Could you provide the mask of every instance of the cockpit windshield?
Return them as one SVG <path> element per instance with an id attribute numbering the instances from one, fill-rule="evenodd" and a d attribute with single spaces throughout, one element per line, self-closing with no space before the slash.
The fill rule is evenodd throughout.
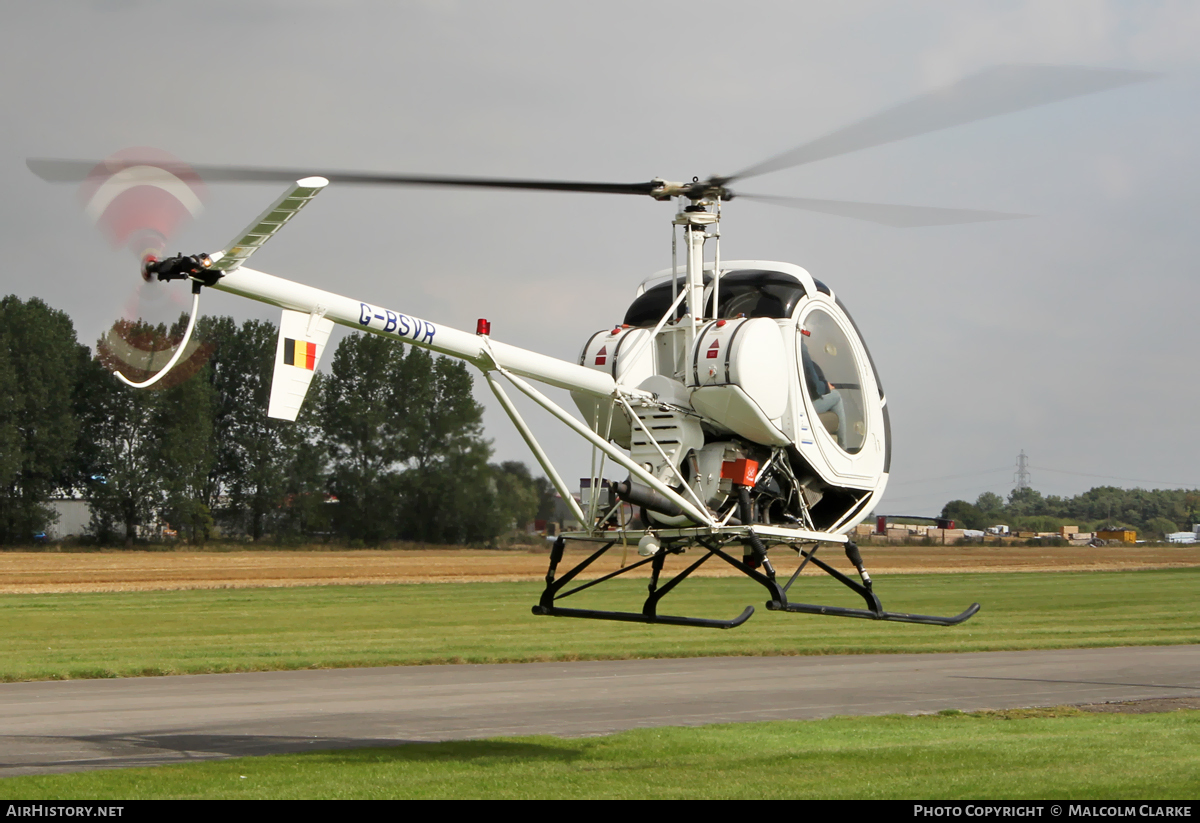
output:
<path id="1" fill-rule="evenodd" d="M 841 449 L 855 455 L 863 448 L 866 436 L 866 413 L 863 388 L 863 376 L 847 335 L 832 314 L 817 305 L 800 320 L 797 329 L 797 367 L 807 394 L 811 410 Z"/>

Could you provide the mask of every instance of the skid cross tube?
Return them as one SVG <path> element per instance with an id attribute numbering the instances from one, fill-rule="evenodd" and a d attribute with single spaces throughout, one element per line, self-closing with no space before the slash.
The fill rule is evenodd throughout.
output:
<path id="1" fill-rule="evenodd" d="M 565 538 L 559 536 L 552 549 L 550 565 L 546 578 L 547 584 L 537 605 L 532 608 L 533 615 L 568 617 L 726 629 L 741 626 L 754 612 L 753 606 L 747 606 L 739 616 L 730 620 L 725 620 L 657 614 L 658 603 L 680 583 L 716 553 L 728 561 L 738 564 L 718 549 L 706 545 L 707 553 L 659 587 L 658 583 L 668 550 L 663 548 L 653 556 L 563 592 L 558 593 L 580 573 L 615 545 L 615 541 L 607 543 L 560 578 L 555 580 L 555 573 L 565 547 Z M 567 608 L 556 605 L 556 601 L 626 573 L 647 563 L 651 564 L 652 572 L 648 596 L 640 613 Z"/>
<path id="2" fill-rule="evenodd" d="M 639 567 L 652 562 L 654 558 L 645 558 L 630 565 L 596 579 L 589 581 L 569 590 L 569 591 L 554 595 L 553 600 L 562 599 L 591 587 L 607 581 Z"/>
<path id="3" fill-rule="evenodd" d="M 773 578 L 763 574 L 756 569 L 722 551 L 717 547 L 706 546 L 710 551 L 741 572 L 767 589 L 772 598 L 770 602 L 786 602 L 786 596 Z"/>
<path id="4" fill-rule="evenodd" d="M 806 566 L 812 559 L 811 555 L 815 553 L 819 548 L 818 544 L 808 553 L 798 549 L 799 554 L 804 558 L 800 564 L 784 586 L 782 590 L 785 595 Z"/>

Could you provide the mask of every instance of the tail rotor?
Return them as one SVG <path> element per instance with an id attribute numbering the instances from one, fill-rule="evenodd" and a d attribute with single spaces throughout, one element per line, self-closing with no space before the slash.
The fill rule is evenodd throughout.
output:
<path id="1" fill-rule="evenodd" d="M 127 249 L 138 261 L 141 280 L 130 288 L 121 303 L 121 318 L 110 327 L 99 342 L 99 354 L 111 371 L 146 378 L 158 371 L 162 362 L 181 346 L 181 340 L 165 332 L 187 308 L 186 296 L 152 277 L 152 267 L 166 256 L 168 244 L 202 211 L 207 189 L 197 173 L 173 155 L 155 148 L 139 147 L 121 150 L 94 165 L 78 188 L 79 201 L 86 215 L 115 249 Z M 207 347 L 186 343 L 179 359 L 183 361 L 158 387 L 173 385 L 197 372 L 207 358 Z"/>

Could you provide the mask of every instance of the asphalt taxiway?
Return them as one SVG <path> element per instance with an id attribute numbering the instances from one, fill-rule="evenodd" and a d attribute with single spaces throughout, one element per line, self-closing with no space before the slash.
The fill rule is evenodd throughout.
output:
<path id="1" fill-rule="evenodd" d="M 638 727 L 821 718 L 830 716 L 991 709 L 1200 696 L 1200 645 L 953 654 L 901 654 L 810 657 L 744 657 L 517 664 L 424 666 L 0 684 L 0 776 L 173 763 L 225 757 L 502 736 L 545 734 L 568 736 L 598 735 Z"/>

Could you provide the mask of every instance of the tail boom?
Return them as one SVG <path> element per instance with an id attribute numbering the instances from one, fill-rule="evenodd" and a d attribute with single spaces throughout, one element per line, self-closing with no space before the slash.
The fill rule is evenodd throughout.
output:
<path id="1" fill-rule="evenodd" d="M 225 274 L 211 287 L 288 310 L 323 318 L 352 329 L 394 339 L 448 356 L 466 360 L 485 371 L 497 367 L 534 380 L 571 391 L 583 392 L 599 397 L 613 397 L 617 385 L 610 375 L 577 364 L 492 340 L 487 335 L 473 334 L 406 314 L 298 283 L 242 266 Z"/>

